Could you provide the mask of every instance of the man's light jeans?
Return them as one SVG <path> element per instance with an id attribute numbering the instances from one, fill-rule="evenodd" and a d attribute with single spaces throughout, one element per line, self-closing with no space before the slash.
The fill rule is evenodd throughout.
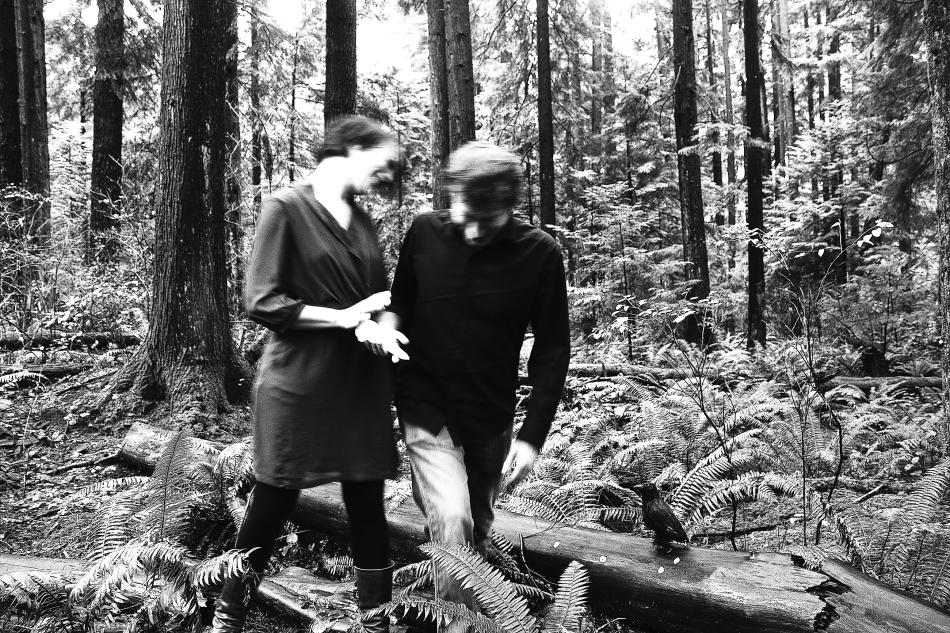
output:
<path id="1" fill-rule="evenodd" d="M 427 519 L 430 541 L 446 545 L 471 544 L 484 555 L 494 518 L 493 506 L 500 490 L 502 467 L 509 451 L 512 434 L 511 428 L 494 439 L 481 445 L 455 446 L 446 426 L 436 435 L 417 425 L 413 425 L 411 419 L 401 418 L 402 428 L 412 471 L 414 499 Z M 475 610 L 477 606 L 471 591 L 462 588 L 454 578 L 434 567 L 433 574 L 436 598 L 464 604 Z M 449 633 L 460 633 L 469 629 L 453 623 L 443 630 Z"/>

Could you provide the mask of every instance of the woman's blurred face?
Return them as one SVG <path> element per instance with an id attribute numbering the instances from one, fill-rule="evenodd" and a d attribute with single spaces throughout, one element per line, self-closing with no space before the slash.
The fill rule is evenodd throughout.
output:
<path id="1" fill-rule="evenodd" d="M 349 149 L 348 157 L 351 173 L 351 186 L 353 193 L 364 193 L 381 184 L 391 183 L 395 176 L 399 161 L 399 154 L 397 145 L 395 141 L 388 141 L 380 145 L 367 148 L 361 148 L 354 146 Z"/>

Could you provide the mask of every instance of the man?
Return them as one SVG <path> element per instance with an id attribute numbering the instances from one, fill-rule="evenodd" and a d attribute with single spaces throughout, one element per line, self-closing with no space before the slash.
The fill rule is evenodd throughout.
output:
<path id="1" fill-rule="evenodd" d="M 570 341 L 563 259 L 555 240 L 543 231 L 512 216 L 521 184 L 521 164 L 513 154 L 493 145 L 472 142 L 450 155 L 444 174 L 451 196 L 451 210 L 418 215 L 405 237 L 392 285 L 392 303 L 380 323 L 406 333 L 408 359 L 397 368 L 396 402 L 412 469 L 414 496 L 428 523 L 431 540 L 445 544 L 469 543 L 484 552 L 494 517 L 492 508 L 506 472 L 513 484 L 529 474 L 549 431 L 560 398 L 569 363 Z M 527 415 L 516 439 L 511 443 L 520 351 L 529 323 L 535 338 L 527 369 L 533 389 Z M 435 572 L 436 597 L 475 606 L 473 599 L 450 576 Z"/>

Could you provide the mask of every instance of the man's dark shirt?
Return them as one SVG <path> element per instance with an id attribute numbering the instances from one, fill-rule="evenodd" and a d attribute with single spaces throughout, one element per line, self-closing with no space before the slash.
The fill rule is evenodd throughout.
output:
<path id="1" fill-rule="evenodd" d="M 464 242 L 460 229 L 451 223 L 447 212 L 421 214 L 416 217 L 403 243 L 392 287 L 392 303 L 389 309 L 402 317 L 402 330 L 410 340 L 407 350 L 411 360 L 398 364 L 396 396 L 400 409 L 417 401 L 436 406 L 413 408 L 437 413 L 412 420 L 436 434 L 445 423 L 457 444 L 478 443 L 494 438 L 513 422 L 520 351 L 529 322 L 534 334 L 534 344 L 528 363 L 529 380 L 534 390 L 519 438 L 541 449 L 558 406 L 570 360 L 570 339 L 563 260 L 555 240 L 543 231 L 513 217 L 489 243 L 473 247 Z"/>

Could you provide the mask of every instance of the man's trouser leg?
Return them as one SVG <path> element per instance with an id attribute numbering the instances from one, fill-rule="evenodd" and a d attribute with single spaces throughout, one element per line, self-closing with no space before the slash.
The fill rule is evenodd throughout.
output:
<path id="1" fill-rule="evenodd" d="M 501 469 L 506 455 L 510 432 L 486 445 L 467 450 L 454 444 L 446 426 L 436 435 L 414 424 L 404 416 L 402 420 L 404 436 L 412 470 L 414 499 L 427 519 L 431 540 L 444 545 L 471 544 L 481 547 L 487 538 L 494 515 L 491 507 L 498 493 Z M 433 576 L 436 598 L 464 604 L 474 610 L 477 606 L 472 593 L 462 588 L 454 578 L 433 566 Z M 449 626 L 446 631 L 456 633 L 467 630 L 464 626 Z"/>

